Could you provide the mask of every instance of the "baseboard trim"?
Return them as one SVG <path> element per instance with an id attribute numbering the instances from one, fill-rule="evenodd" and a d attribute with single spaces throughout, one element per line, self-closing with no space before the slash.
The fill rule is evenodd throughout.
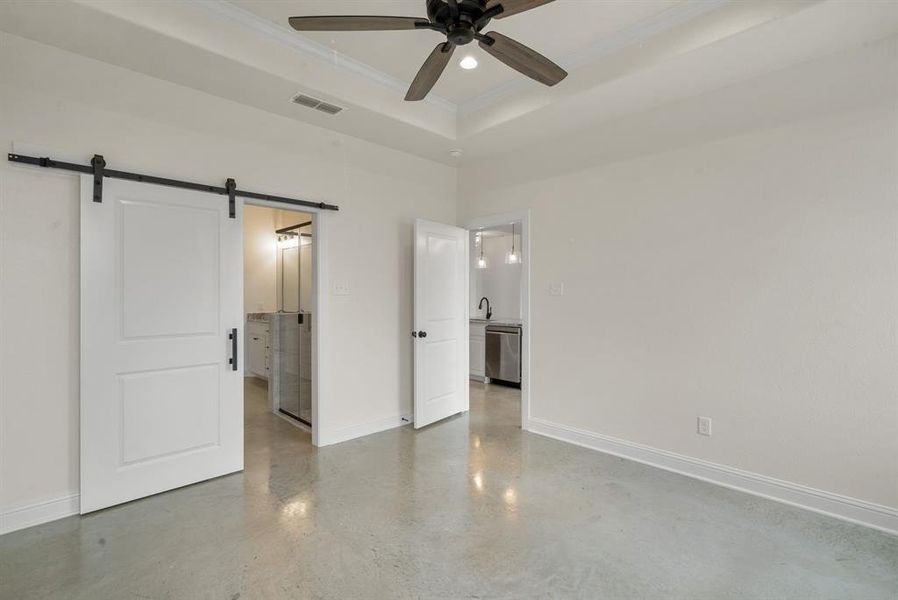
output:
<path id="1" fill-rule="evenodd" d="M 80 495 L 76 493 L 58 498 L 11 509 L 0 512 L 0 535 L 42 524 L 80 513 Z M 407 415 L 397 415 L 339 429 L 328 432 L 319 432 L 319 446 L 332 445 L 409 424 L 412 418 Z"/>
<path id="2" fill-rule="evenodd" d="M 32 504 L 4 511 L 0 515 L 0 535 L 74 515 L 79 514 L 80 510 L 80 494 L 71 494 L 60 498 Z"/>
<path id="3" fill-rule="evenodd" d="M 318 446 L 324 446 L 331 445 L 355 439 L 390 429 L 409 424 L 411 421 L 411 417 L 407 415 L 396 415 L 388 417 L 374 420 L 359 424 L 327 431 L 319 430 Z"/>
<path id="4" fill-rule="evenodd" d="M 898 536 L 898 510 L 893 508 L 845 496 L 686 456 L 537 418 L 529 418 L 526 429 L 530 432 L 659 468 L 718 485 L 805 509 L 893 534 Z"/>
<path id="5" fill-rule="evenodd" d="M 898 510 L 857 499 L 674 453 L 537 418 L 529 418 L 526 428 L 529 432 L 645 464 L 718 485 L 823 514 L 890 533 L 898 536 Z M 80 497 L 78 493 L 0 512 L 0 535 L 75 515 L 80 513 Z M 322 435 L 321 446 L 336 444 L 408 424 L 411 418 L 407 416 L 393 416 L 335 430 Z"/>

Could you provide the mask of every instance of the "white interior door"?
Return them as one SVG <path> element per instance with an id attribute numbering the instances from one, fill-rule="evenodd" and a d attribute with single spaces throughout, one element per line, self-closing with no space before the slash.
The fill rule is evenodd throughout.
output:
<path id="1" fill-rule="evenodd" d="M 81 177 L 81 514 L 243 469 L 243 410 L 242 359 L 231 364 L 232 352 L 242 347 L 242 204 L 238 201 L 236 218 L 229 218 L 227 198 L 213 194 L 106 178 L 101 203 L 92 202 L 92 177 Z M 236 344 L 228 337 L 234 327 L 239 337 Z"/>
<path id="2" fill-rule="evenodd" d="M 468 409 L 468 253 L 467 232 L 461 228 L 417 219 L 415 226 L 414 285 L 415 340 L 414 345 L 414 427 L 419 428 Z"/>

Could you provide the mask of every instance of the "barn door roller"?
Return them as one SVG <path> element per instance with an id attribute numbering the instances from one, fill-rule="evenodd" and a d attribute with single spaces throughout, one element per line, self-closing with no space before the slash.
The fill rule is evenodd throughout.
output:
<path id="1" fill-rule="evenodd" d="M 91 161 L 91 165 L 93 172 L 93 201 L 98 203 L 102 202 L 102 193 L 104 172 L 106 163 L 102 155 L 94 155 Z"/>

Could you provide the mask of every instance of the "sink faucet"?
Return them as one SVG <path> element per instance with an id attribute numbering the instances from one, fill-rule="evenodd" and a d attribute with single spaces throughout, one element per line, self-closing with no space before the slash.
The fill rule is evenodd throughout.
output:
<path id="1" fill-rule="evenodd" d="M 484 301 L 486 301 L 487 306 L 486 313 L 486 319 L 488 320 L 491 318 L 492 312 L 489 299 L 486 297 L 482 297 L 478 305 L 478 309 L 482 311 Z"/>

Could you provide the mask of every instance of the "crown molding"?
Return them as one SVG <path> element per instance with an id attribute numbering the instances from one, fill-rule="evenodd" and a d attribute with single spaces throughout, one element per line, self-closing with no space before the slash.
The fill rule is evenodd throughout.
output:
<path id="1" fill-rule="evenodd" d="M 568 71 L 572 71 L 580 67 L 600 60 L 610 54 L 636 44 L 662 32 L 685 23 L 735 0 L 684 0 L 683 3 L 637 22 L 632 25 L 599 40 L 584 49 L 573 52 L 559 58 L 556 62 Z M 458 116 L 469 114 L 489 107 L 508 95 L 536 88 L 534 82 L 525 78 L 515 78 L 488 90 L 458 105 Z"/>
<path id="2" fill-rule="evenodd" d="M 410 84 L 381 71 L 367 64 L 310 39 L 253 13 L 226 0 L 197 0 L 196 4 L 210 12 L 264 35 L 268 38 L 276 41 L 307 58 L 326 62 L 331 65 L 401 94 L 405 94 Z M 432 93 L 422 101 L 452 114 L 457 114 L 457 105 Z"/>

